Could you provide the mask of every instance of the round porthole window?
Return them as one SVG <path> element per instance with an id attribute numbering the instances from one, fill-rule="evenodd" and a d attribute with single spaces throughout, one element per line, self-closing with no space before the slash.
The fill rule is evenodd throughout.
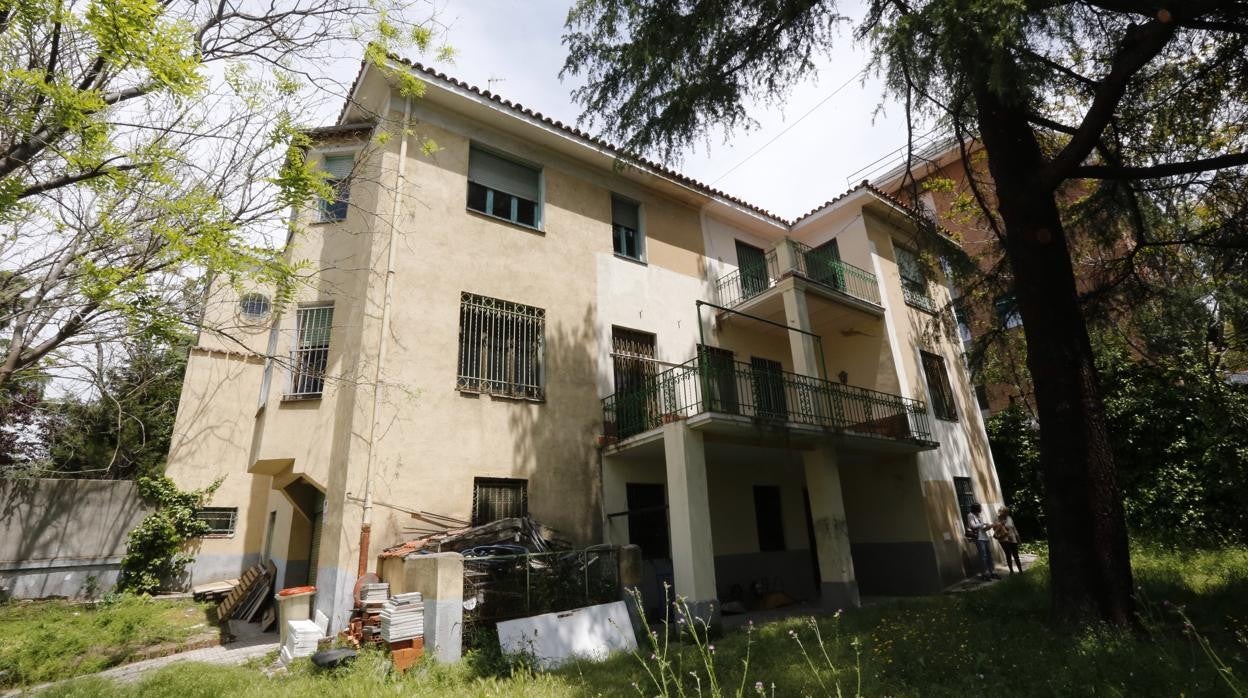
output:
<path id="1" fill-rule="evenodd" d="M 271 303 L 268 297 L 259 293 L 249 293 L 242 296 L 239 303 L 240 311 L 244 318 L 251 320 L 260 320 L 267 317 L 271 309 Z"/>

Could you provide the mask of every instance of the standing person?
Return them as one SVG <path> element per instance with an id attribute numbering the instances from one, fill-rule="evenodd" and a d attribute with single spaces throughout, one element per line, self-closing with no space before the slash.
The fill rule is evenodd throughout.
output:
<path id="1" fill-rule="evenodd" d="M 999 509 L 996 522 L 994 526 L 994 536 L 1001 545 L 1011 573 L 1015 573 L 1015 566 L 1018 572 L 1023 572 L 1019 551 L 1020 537 L 1013 521 L 1010 510 L 1003 506 Z"/>
<path id="2" fill-rule="evenodd" d="M 975 541 L 983 570 L 980 579 L 986 581 L 992 579 L 1001 579 L 996 573 L 991 554 L 990 541 L 987 531 L 992 527 L 992 523 L 985 521 L 982 517 L 982 506 L 978 503 L 973 503 L 970 508 L 970 512 L 967 516 L 967 530 L 976 532 Z"/>

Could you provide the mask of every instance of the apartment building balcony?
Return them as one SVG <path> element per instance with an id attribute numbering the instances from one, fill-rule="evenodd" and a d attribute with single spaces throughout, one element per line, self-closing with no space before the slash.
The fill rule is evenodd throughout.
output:
<path id="1" fill-rule="evenodd" d="M 901 451 L 915 451 L 935 448 L 924 402 L 900 396 L 775 369 L 767 369 L 713 355 L 703 355 L 647 378 L 637 388 L 612 394 L 602 400 L 605 437 L 619 451 L 660 438 L 662 425 L 685 419 L 690 427 L 719 435 L 800 444 L 814 444 L 834 437 L 871 448 Z"/>
<path id="2" fill-rule="evenodd" d="M 882 313 L 880 288 L 877 277 L 872 273 L 841 260 L 835 248 L 814 248 L 786 237 L 756 259 L 743 261 L 738 269 L 719 278 L 715 284 L 716 297 L 721 306 L 731 309 L 764 303 L 777 292 L 773 290 L 786 278 L 795 277 L 809 282 L 808 288 L 825 297 L 873 314 Z"/>

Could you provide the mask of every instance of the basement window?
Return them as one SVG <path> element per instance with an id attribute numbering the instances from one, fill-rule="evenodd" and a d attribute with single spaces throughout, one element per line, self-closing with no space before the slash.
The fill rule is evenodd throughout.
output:
<path id="1" fill-rule="evenodd" d="M 204 507 L 196 511 L 195 518 L 208 524 L 209 530 L 201 537 L 208 538 L 228 538 L 234 536 L 238 510 L 237 507 Z"/>
<path id="2" fill-rule="evenodd" d="M 495 478 L 474 478 L 474 489 L 472 507 L 472 525 L 477 526 L 504 519 L 524 517 L 528 515 L 527 502 L 527 479 Z"/>

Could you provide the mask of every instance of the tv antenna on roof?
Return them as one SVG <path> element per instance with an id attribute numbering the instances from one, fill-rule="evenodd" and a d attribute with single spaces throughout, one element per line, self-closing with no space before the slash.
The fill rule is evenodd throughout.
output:
<path id="1" fill-rule="evenodd" d="M 494 84 L 500 82 L 504 82 L 505 78 L 490 77 L 492 78 L 487 79 L 487 87 L 492 93 L 494 90 Z"/>

